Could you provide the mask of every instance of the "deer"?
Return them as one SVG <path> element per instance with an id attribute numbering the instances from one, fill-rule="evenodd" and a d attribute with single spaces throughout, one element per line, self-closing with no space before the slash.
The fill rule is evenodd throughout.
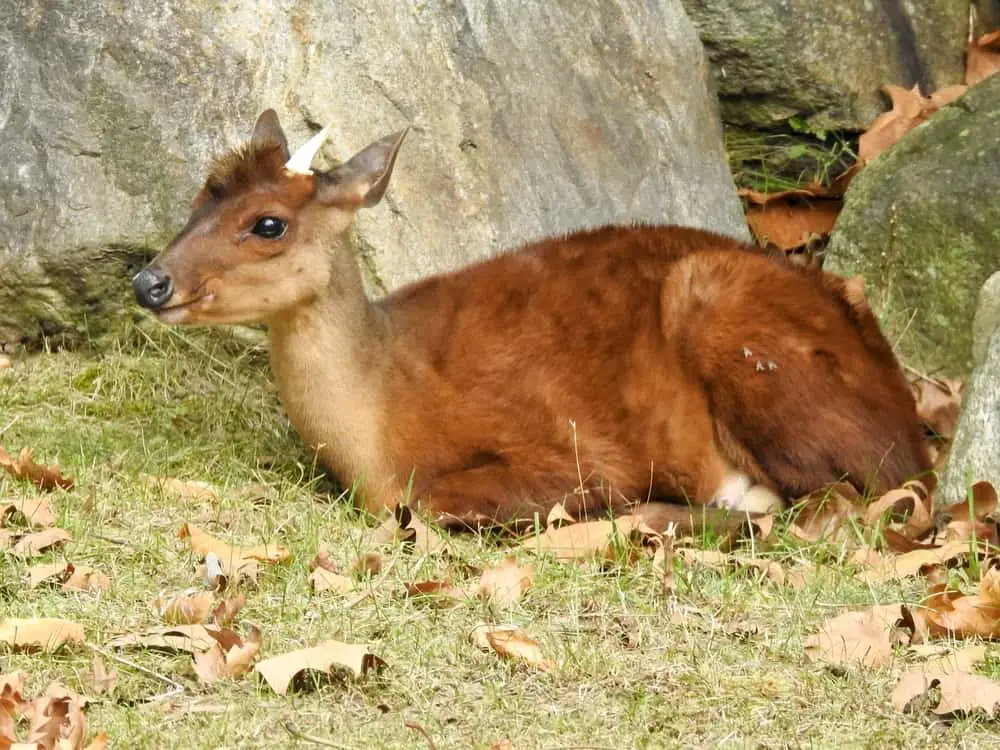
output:
<path id="1" fill-rule="evenodd" d="M 407 129 L 377 140 L 339 166 L 325 171 L 312 168 L 330 125 L 292 154 L 276 113 L 268 109 L 258 117 L 249 142 L 216 160 L 196 197 L 186 226 L 132 281 L 137 302 L 167 325 L 212 325 L 263 322 L 268 330 L 271 369 L 290 423 L 321 464 L 373 515 L 408 501 L 449 529 L 529 523 L 559 503 L 577 517 L 641 512 L 664 523 L 697 506 L 729 512 L 766 512 L 826 484 L 844 480 L 864 492 L 883 491 L 931 469 L 911 389 L 865 298 L 862 282 L 803 267 L 751 245 L 706 230 L 668 225 L 611 225 L 540 239 L 453 271 L 415 281 L 379 299 L 369 299 L 347 233 L 358 210 L 376 207 L 386 192 Z"/>

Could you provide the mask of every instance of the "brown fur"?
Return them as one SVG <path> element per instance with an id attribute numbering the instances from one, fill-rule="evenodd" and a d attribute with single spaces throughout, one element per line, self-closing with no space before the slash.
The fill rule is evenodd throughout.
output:
<path id="1" fill-rule="evenodd" d="M 858 285 L 817 270 L 802 269 L 718 235 L 681 227 L 615 226 L 544 240 L 460 270 L 414 283 L 374 304 L 365 298 L 358 269 L 343 238 L 353 214 L 344 196 L 357 204 L 373 184 L 383 190 L 398 146 L 382 139 L 331 177 L 289 176 L 252 150 L 223 161 L 206 186 L 213 200 L 198 209 L 186 229 L 155 262 L 173 277 L 178 303 L 160 313 L 172 323 L 204 323 L 265 319 L 271 327 L 273 369 L 290 419 L 324 464 L 346 484 L 357 481 L 366 505 L 373 510 L 394 503 L 409 485 L 415 498 L 444 518 L 470 524 L 528 518 L 565 499 L 571 512 L 592 514 L 650 499 L 710 502 L 734 473 L 789 498 L 843 478 L 861 488 L 886 489 L 929 468 L 910 391 Z M 247 236 L 246 225 L 280 208 L 290 220 L 287 235 L 277 242 Z"/>

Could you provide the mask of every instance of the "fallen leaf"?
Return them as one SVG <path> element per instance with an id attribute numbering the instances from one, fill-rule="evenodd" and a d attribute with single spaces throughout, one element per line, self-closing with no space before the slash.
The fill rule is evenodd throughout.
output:
<path id="1" fill-rule="evenodd" d="M 382 668 L 386 663 L 371 653 L 368 646 L 343 643 L 333 640 L 327 640 L 313 647 L 294 651 L 270 658 L 257 663 L 255 669 L 275 692 L 282 695 L 286 693 L 294 677 L 306 670 L 313 670 L 328 674 L 335 668 L 347 669 L 356 678 L 363 676 L 370 668 Z"/>
<path id="2" fill-rule="evenodd" d="M 72 538 L 68 531 L 53 527 L 37 532 L 27 534 L 20 537 L 11 548 L 12 553 L 22 558 L 34 557 L 50 549 L 61 546 Z"/>
<path id="3" fill-rule="evenodd" d="M 259 568 L 259 564 L 257 560 L 249 558 L 231 557 L 222 560 L 213 551 L 205 555 L 204 562 L 198 566 L 198 573 L 207 588 L 214 591 L 224 591 L 229 585 L 231 581 L 235 584 L 245 582 L 256 585 Z"/>
<path id="4" fill-rule="evenodd" d="M 991 483 L 984 481 L 974 483 L 970 490 L 970 497 L 943 509 L 936 516 L 935 525 L 941 529 L 945 539 L 961 541 L 970 540 L 984 541 L 995 546 L 1000 546 L 997 521 L 997 492 Z"/>
<path id="5" fill-rule="evenodd" d="M 867 610 L 847 612 L 826 621 L 819 632 L 808 637 L 805 646 L 806 655 L 811 661 L 838 666 L 860 665 L 872 667 L 885 665 L 891 660 L 897 623 L 904 619 L 901 604 L 888 605 L 877 605 Z"/>
<path id="6" fill-rule="evenodd" d="M 347 576 L 334 572 L 322 567 L 316 567 L 309 576 L 309 580 L 315 593 L 322 593 L 328 591 L 333 591 L 337 593 L 344 594 L 351 593 L 355 588 L 353 579 Z"/>
<path id="7" fill-rule="evenodd" d="M 921 638 L 947 636 L 960 639 L 978 636 L 988 639 L 1000 637 L 1000 569 L 989 569 L 982 575 L 979 594 L 967 594 L 948 590 L 942 583 L 932 587 L 931 592 L 921 606 L 909 609 Z"/>
<path id="8" fill-rule="evenodd" d="M 67 562 L 40 564 L 32 566 L 28 569 L 29 579 L 29 588 L 35 588 L 43 583 L 54 583 L 61 584 L 63 590 L 97 591 L 106 589 L 110 587 L 110 579 L 98 570 L 86 565 L 77 566 Z"/>
<path id="9" fill-rule="evenodd" d="M 878 116 L 859 140 L 858 153 L 859 161 L 868 163 L 897 142 L 908 132 L 927 120 L 940 105 L 922 96 L 918 84 L 909 89 L 891 85 L 882 86 L 882 90 L 890 98 L 892 106 L 890 110 Z"/>
<path id="10" fill-rule="evenodd" d="M 417 514 L 409 507 L 405 505 L 398 505 L 394 510 L 393 515 L 386 519 L 372 534 L 371 539 L 374 544 L 383 545 L 398 541 L 402 542 L 405 547 L 419 554 L 440 554 L 447 551 L 447 544 L 441 536 L 421 521 Z"/>
<path id="11" fill-rule="evenodd" d="M 329 551 L 322 547 L 310 563 L 309 566 L 310 571 L 320 568 L 332 572 L 336 572 L 336 567 L 329 557 Z"/>
<path id="12" fill-rule="evenodd" d="M 211 536 L 192 524 L 184 524 L 179 533 L 179 538 L 189 538 L 192 549 L 197 556 L 204 557 L 210 553 L 215 554 L 223 564 L 239 560 L 250 559 L 270 563 L 278 563 L 288 561 L 291 556 L 289 552 L 277 543 L 263 544 L 248 548 L 234 546 Z"/>
<path id="13" fill-rule="evenodd" d="M 489 750 L 514 750 L 513 742 L 509 739 L 504 739 L 490 745 Z"/>
<path id="14" fill-rule="evenodd" d="M 184 624 L 197 624 L 205 621 L 214 608 L 214 594 L 209 591 L 185 591 L 170 597 L 158 596 L 155 603 L 159 614 L 165 622 L 171 625 Z"/>
<path id="15" fill-rule="evenodd" d="M 53 618 L 32 618 L 24 619 L 10 618 L 0 622 L 0 643 L 4 643 L 15 650 L 53 652 L 66 643 L 83 643 L 85 639 L 84 626 L 68 620 Z"/>
<path id="16" fill-rule="evenodd" d="M 881 582 L 901 579 L 921 574 L 929 566 L 944 565 L 970 554 L 970 545 L 965 542 L 953 542 L 941 546 L 928 549 L 917 549 L 900 555 L 890 556 L 881 555 L 867 548 L 862 548 L 855 552 L 851 560 L 866 567 L 859 575 L 859 579 L 864 582 Z"/>
<path id="17" fill-rule="evenodd" d="M 953 438 L 961 407 L 964 384 L 962 380 L 955 378 L 921 379 L 911 385 L 915 396 L 918 419 L 940 437 L 949 441 Z"/>
<path id="18" fill-rule="evenodd" d="M 797 500 L 792 512 L 794 522 L 789 525 L 789 533 L 803 541 L 814 543 L 822 539 L 834 541 L 841 539 L 850 527 L 850 522 L 864 514 L 864 502 L 857 491 L 852 485 L 841 482 L 821 489 Z"/>
<path id="19" fill-rule="evenodd" d="M 376 576 L 382 571 L 382 558 L 380 554 L 372 552 L 368 552 L 360 555 L 351 563 L 351 572 L 355 575 L 361 575 Z"/>
<path id="20" fill-rule="evenodd" d="M 457 600 L 468 598 L 468 592 L 463 588 L 455 585 L 447 580 L 428 580 L 417 582 L 409 582 L 405 584 L 405 592 L 407 597 L 440 597 Z"/>
<path id="21" fill-rule="evenodd" d="M 193 653 L 194 669 L 199 680 L 204 683 L 211 683 L 223 678 L 236 679 L 248 672 L 261 647 L 261 634 L 258 628 L 252 626 L 246 640 L 230 629 L 217 632 L 209 631 L 210 636 L 216 639 L 215 645 L 207 651 Z"/>
<path id="22" fill-rule="evenodd" d="M 539 553 L 550 553 L 559 561 L 565 561 L 595 557 L 613 559 L 619 549 L 630 544 L 633 535 L 637 534 L 641 537 L 655 537 L 659 535 L 645 525 L 640 517 L 631 515 L 617 517 L 614 521 L 605 520 L 584 522 L 547 529 L 540 534 L 528 536 L 522 542 L 522 548 Z"/>
<path id="23" fill-rule="evenodd" d="M 50 503 L 45 498 L 24 498 L 0 503 L 0 523 L 11 517 L 35 528 L 45 528 L 53 526 L 56 522 L 56 515 Z"/>
<path id="24" fill-rule="evenodd" d="M 23 448 L 17 459 L 12 459 L 4 447 L 0 445 L 0 467 L 16 479 L 30 481 L 41 490 L 50 491 L 59 488 L 66 490 L 72 489 L 74 482 L 72 477 L 64 476 L 58 466 L 48 466 L 40 465 L 34 462 L 32 450 L 27 447 Z"/>
<path id="25" fill-rule="evenodd" d="M 141 632 L 124 634 L 113 639 L 106 644 L 109 648 L 149 648 L 170 651 L 196 652 L 210 650 L 217 641 L 211 632 L 218 632 L 220 628 L 197 624 L 184 625 L 162 626 L 149 629 Z"/>
<path id="26" fill-rule="evenodd" d="M 488 569 L 483 572 L 476 588 L 478 596 L 487 599 L 500 606 L 510 605 L 518 601 L 532 584 L 534 579 L 535 569 L 533 565 L 519 566 L 513 557 L 508 557 L 504 562 L 493 568 Z"/>
<path id="27" fill-rule="evenodd" d="M 787 191 L 779 198 L 772 197 L 765 204 L 749 204 L 746 211 L 746 219 L 750 229 L 758 243 L 784 251 L 805 246 L 812 237 L 824 237 L 831 232 L 842 207 L 842 199 L 811 197 L 796 191 Z"/>
<path id="28" fill-rule="evenodd" d="M 919 536 L 933 527 L 932 502 L 930 496 L 922 495 L 915 487 L 905 487 L 888 491 L 866 508 L 864 521 L 867 526 L 874 526 L 881 517 L 888 513 L 891 521 L 902 521 L 905 517 L 907 530 L 914 536 Z"/>
<path id="29" fill-rule="evenodd" d="M 940 687 L 941 697 L 938 705 L 931 709 L 935 714 L 944 716 L 959 713 L 971 713 L 977 711 L 984 711 L 991 716 L 1000 702 L 1000 684 L 986 677 L 962 671 L 950 672 L 946 671 L 917 669 L 907 672 L 899 680 L 890 697 L 893 707 L 903 713 L 914 699 L 935 687 Z"/>
<path id="30" fill-rule="evenodd" d="M 204 501 L 214 503 L 220 501 L 220 494 L 217 487 L 208 482 L 195 480 L 184 480 L 168 477 L 163 477 L 141 474 L 140 478 L 145 484 L 177 499 L 188 501 Z"/>
<path id="31" fill-rule="evenodd" d="M 471 638 L 476 645 L 485 650 L 492 650 L 501 656 L 522 662 L 545 671 L 549 671 L 555 667 L 554 662 L 544 658 L 539 644 L 518 627 L 510 625 L 496 625 L 480 624 L 472 631 Z"/>
<path id="32" fill-rule="evenodd" d="M 966 61 L 965 84 L 972 86 L 984 80 L 1000 70 L 1000 29 L 987 34 L 970 43 L 966 53 Z"/>
<path id="33" fill-rule="evenodd" d="M 234 597 L 219 602 L 212 613 L 212 622 L 218 627 L 222 627 L 232 622 L 241 609 L 246 605 L 246 598 L 242 593 Z"/>
<path id="34" fill-rule="evenodd" d="M 118 674 L 114 671 L 109 672 L 101 655 L 95 653 L 92 668 L 92 681 L 94 690 L 97 694 L 112 693 L 117 686 Z"/>
<path id="35" fill-rule="evenodd" d="M 576 519 L 567 511 L 563 503 L 559 502 L 552 506 L 547 516 L 545 525 L 546 529 L 557 527 L 563 525 L 576 523 Z"/>

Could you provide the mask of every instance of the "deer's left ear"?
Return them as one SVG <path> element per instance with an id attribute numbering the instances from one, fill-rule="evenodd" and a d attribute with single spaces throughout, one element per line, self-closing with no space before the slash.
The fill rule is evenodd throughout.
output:
<path id="1" fill-rule="evenodd" d="M 251 138 L 251 147 L 256 148 L 267 148 L 275 145 L 280 146 L 284 160 L 289 159 L 289 151 L 286 137 L 283 131 L 276 113 L 273 109 L 268 109 L 258 117 Z"/>
<path id="2" fill-rule="evenodd" d="M 388 185 L 400 147 L 409 128 L 379 139 L 351 158 L 348 162 L 328 172 L 317 175 L 317 198 L 321 203 L 355 209 L 374 206 L 380 201 Z"/>

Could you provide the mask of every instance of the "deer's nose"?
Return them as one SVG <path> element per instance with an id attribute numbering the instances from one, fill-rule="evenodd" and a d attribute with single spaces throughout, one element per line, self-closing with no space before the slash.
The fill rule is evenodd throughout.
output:
<path id="1" fill-rule="evenodd" d="M 148 266 L 135 276 L 132 283 L 138 304 L 148 309 L 153 310 L 159 309 L 171 298 L 173 291 L 173 284 L 170 276 L 160 269 L 154 266 Z"/>

